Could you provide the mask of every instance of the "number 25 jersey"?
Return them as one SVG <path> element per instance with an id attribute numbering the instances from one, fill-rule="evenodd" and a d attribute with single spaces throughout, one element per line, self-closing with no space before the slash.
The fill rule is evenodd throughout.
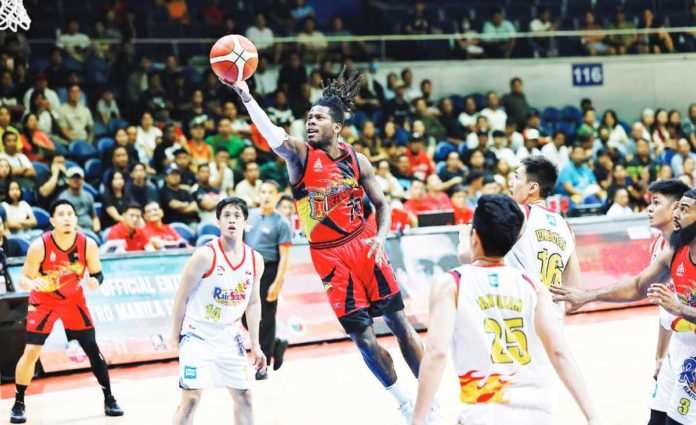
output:
<path id="1" fill-rule="evenodd" d="M 517 269 L 501 265 L 487 266 L 464 265 L 449 271 L 459 283 L 458 288 L 456 321 L 452 347 L 454 364 L 460 383 L 460 401 L 466 405 L 477 405 L 483 403 L 498 403 L 543 411 L 551 411 L 550 396 L 549 364 L 542 345 L 535 330 L 534 321 L 537 302 L 537 293 L 533 281 Z"/>
<path id="2" fill-rule="evenodd" d="M 526 222 L 522 235 L 505 257 L 505 264 L 521 270 L 535 281 L 539 281 L 548 287 L 552 285 L 559 286 L 563 285 L 562 278 L 563 272 L 575 248 L 575 241 L 574 234 L 565 220 L 558 214 L 539 206 L 533 205 L 522 205 L 526 215 Z"/>

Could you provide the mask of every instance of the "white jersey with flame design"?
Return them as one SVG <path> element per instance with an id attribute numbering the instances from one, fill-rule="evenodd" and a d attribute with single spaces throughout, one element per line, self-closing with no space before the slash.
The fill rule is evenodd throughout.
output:
<path id="1" fill-rule="evenodd" d="M 219 329 L 233 325 L 241 319 L 249 302 L 251 295 L 256 272 L 255 267 L 255 250 L 244 244 L 242 258 L 237 264 L 233 264 L 225 253 L 219 238 L 206 244 L 204 249 L 213 249 L 213 262 L 211 267 L 194 289 L 188 300 L 181 335 L 192 333 L 204 339 L 213 338 Z"/>
<path id="2" fill-rule="evenodd" d="M 551 413 L 552 386 L 549 375 L 550 365 L 543 346 L 536 333 L 534 323 L 537 295 L 534 282 L 519 270 L 502 264 L 488 267 L 465 265 L 449 271 L 458 282 L 457 315 L 453 343 L 453 356 L 455 368 L 460 380 L 460 399 L 463 404 L 462 418 L 496 410 L 522 409 L 544 416 Z M 461 423 L 479 423 L 465 420 Z"/>
<path id="3" fill-rule="evenodd" d="M 520 238 L 505 257 L 505 264 L 520 269 L 533 279 L 541 282 L 548 287 L 552 285 L 562 286 L 562 274 L 575 248 L 575 240 L 574 235 L 565 219 L 556 213 L 536 205 L 523 205 L 526 215 L 525 227 Z"/>

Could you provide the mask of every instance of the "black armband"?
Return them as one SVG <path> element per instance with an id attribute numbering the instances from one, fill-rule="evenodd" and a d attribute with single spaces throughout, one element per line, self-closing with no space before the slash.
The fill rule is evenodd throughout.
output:
<path id="1" fill-rule="evenodd" d="M 102 271 L 100 271 L 91 276 L 94 278 L 98 281 L 101 286 L 102 282 L 103 284 L 104 278 Z"/>

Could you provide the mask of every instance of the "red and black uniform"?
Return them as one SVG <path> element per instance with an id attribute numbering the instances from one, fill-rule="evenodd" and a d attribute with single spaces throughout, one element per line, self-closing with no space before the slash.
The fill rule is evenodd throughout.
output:
<path id="1" fill-rule="evenodd" d="M 360 169 L 354 149 L 346 143 L 339 142 L 339 147 L 343 154 L 334 160 L 324 151 L 307 145 L 308 150 L 303 176 L 292 188 L 298 214 L 303 230 L 308 239 L 313 263 L 322 280 L 331 306 L 345 329 L 349 333 L 363 330 L 372 323 L 372 317 L 404 309 L 398 285 L 390 263 L 376 264 L 374 258 L 367 257 L 370 246 L 362 241 L 376 235 L 376 225 L 366 222 L 362 206 L 364 191 L 360 184 Z"/>
<path id="2" fill-rule="evenodd" d="M 672 260 L 671 271 L 671 275 L 675 292 L 680 302 L 688 306 L 696 307 L 696 266 L 690 257 L 690 248 L 688 244 L 676 251 Z"/>
<path id="3" fill-rule="evenodd" d="M 61 320 L 67 333 L 74 331 L 82 331 L 94 328 L 92 319 L 87 306 L 81 283 L 87 267 L 86 254 L 86 248 L 87 240 L 85 235 L 78 232 L 72 246 L 65 251 L 58 247 L 50 231 L 41 235 L 44 246 L 44 257 L 40 266 L 38 278 L 48 282 L 44 290 L 32 290 L 29 297 L 29 306 L 27 320 L 27 342 L 31 344 L 42 345 L 50 333 L 57 319 Z"/>

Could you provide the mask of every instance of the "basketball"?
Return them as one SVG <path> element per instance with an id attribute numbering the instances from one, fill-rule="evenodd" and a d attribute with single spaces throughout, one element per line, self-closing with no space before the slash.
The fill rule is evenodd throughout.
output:
<path id="1" fill-rule="evenodd" d="M 217 76 L 229 82 L 242 81 L 251 77 L 257 67 L 258 61 L 258 55 L 257 50 L 253 43 L 244 36 L 235 34 L 225 36 L 216 41 L 212 47 L 210 53 L 210 63 L 213 70 Z"/>

